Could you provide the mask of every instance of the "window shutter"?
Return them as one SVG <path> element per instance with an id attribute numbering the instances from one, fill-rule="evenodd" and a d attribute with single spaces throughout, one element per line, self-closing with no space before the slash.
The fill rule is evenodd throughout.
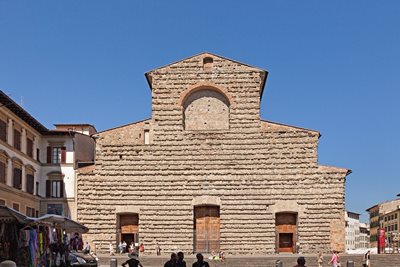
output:
<path id="1" fill-rule="evenodd" d="M 61 163 L 66 163 L 66 147 L 61 147 Z"/>
<path id="2" fill-rule="evenodd" d="M 60 185 L 60 197 L 63 198 L 64 196 L 64 182 L 65 181 L 61 180 Z"/>
<path id="3" fill-rule="evenodd" d="M 0 121 L 0 139 L 4 141 L 6 141 L 7 137 L 7 126 L 5 122 L 1 120 Z"/>
<path id="4" fill-rule="evenodd" d="M 52 151 L 50 146 L 48 146 L 47 149 L 47 163 L 51 163 L 51 159 L 52 157 L 51 153 Z"/>
<path id="5" fill-rule="evenodd" d="M 6 183 L 6 167 L 5 163 L 1 162 L 0 163 L 0 183 Z"/>
<path id="6" fill-rule="evenodd" d="M 46 196 L 47 198 L 51 197 L 51 182 L 50 180 L 46 180 Z"/>

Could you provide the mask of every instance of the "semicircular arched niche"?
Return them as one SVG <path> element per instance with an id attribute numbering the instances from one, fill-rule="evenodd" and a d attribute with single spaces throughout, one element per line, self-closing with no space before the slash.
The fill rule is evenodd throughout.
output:
<path id="1" fill-rule="evenodd" d="M 195 91 L 186 98 L 183 104 L 183 117 L 185 130 L 222 130 L 229 129 L 229 121 L 230 111 L 229 102 L 223 94 L 211 89 L 203 89 Z"/>

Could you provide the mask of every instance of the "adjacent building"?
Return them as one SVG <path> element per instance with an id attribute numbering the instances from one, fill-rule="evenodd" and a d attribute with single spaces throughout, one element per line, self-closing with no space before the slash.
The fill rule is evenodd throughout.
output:
<path id="1" fill-rule="evenodd" d="M 94 127 L 86 124 L 80 125 L 56 125 L 56 129 L 50 131 L 2 91 L 0 92 L 0 205 L 5 205 L 32 217 L 36 217 L 48 213 L 53 213 L 67 216 L 76 219 L 76 170 L 79 162 L 94 161 L 94 140 L 89 136 L 97 131 Z"/>
<path id="2" fill-rule="evenodd" d="M 360 231 L 360 222 L 359 220 L 360 214 L 354 212 L 346 211 L 345 216 L 345 226 L 346 230 L 345 235 L 345 249 L 348 250 L 353 250 L 357 248 L 358 248 L 358 243 Z"/>
<path id="3" fill-rule="evenodd" d="M 78 177 L 78 220 L 91 229 L 85 238 L 96 245 L 99 251 L 109 251 L 109 243 L 116 244 L 121 241 L 143 243 L 149 253 L 155 253 L 158 245 L 164 254 L 177 250 L 197 252 L 223 251 L 232 254 L 315 252 L 320 251 L 345 250 L 345 231 L 344 188 L 349 169 L 318 165 L 317 151 L 320 135 L 318 131 L 268 121 L 260 118 L 260 102 L 269 72 L 209 53 L 203 53 L 145 73 L 152 93 L 152 118 L 100 132 L 94 135 L 96 142 L 96 156 L 95 165 L 81 168 Z"/>
<path id="4" fill-rule="evenodd" d="M 346 251 L 348 250 L 352 250 L 369 248 L 369 225 L 364 223 L 360 222 L 360 215 L 361 214 L 349 211 L 346 211 L 345 222 L 346 220 L 345 227 L 345 247 Z"/>
<path id="5" fill-rule="evenodd" d="M 394 219 L 387 214 L 394 215 L 400 206 L 400 198 L 392 200 L 380 203 L 369 208 L 365 211 L 369 212 L 370 222 L 370 247 L 377 247 L 378 231 L 380 228 L 385 230 L 386 240 L 388 240 L 387 232 L 391 233 L 397 231 L 394 230 L 395 226 Z M 399 229 L 399 225 L 397 225 L 397 229 Z M 387 220 L 390 219 L 390 221 Z M 386 222 L 385 219 L 386 218 Z"/>

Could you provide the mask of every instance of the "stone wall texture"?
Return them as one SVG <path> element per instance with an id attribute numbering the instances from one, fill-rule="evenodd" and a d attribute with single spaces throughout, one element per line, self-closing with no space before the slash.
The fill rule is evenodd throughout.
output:
<path id="1" fill-rule="evenodd" d="M 156 241 L 164 253 L 179 250 L 187 252 L 193 251 L 193 227 L 194 207 L 196 203 L 220 205 L 220 249 L 230 254 L 276 253 L 275 212 L 296 212 L 298 219 L 297 225 L 298 241 L 302 252 L 326 251 L 344 248 L 344 188 L 347 169 L 317 165 L 317 151 L 319 132 L 260 120 L 260 99 L 267 72 L 221 57 L 204 53 L 149 72 L 147 76 L 152 89 L 152 118 L 147 120 L 101 132 L 96 135 L 96 167 L 83 169 L 78 176 L 78 220 L 90 228 L 86 238 L 97 245 L 98 250 L 109 251 L 109 243 L 117 241 L 117 212 L 138 212 L 140 238 L 149 253 L 155 252 Z M 197 100 L 196 108 L 201 125 L 197 126 L 190 115 L 190 130 L 185 130 L 185 104 L 193 93 L 205 89 L 221 94 L 229 105 L 229 114 L 217 118 L 226 118 L 230 121 L 221 121 L 222 128 L 216 127 L 213 121 L 211 128 L 204 127 L 204 119 L 209 120 L 208 107 L 213 111 L 212 101 Z M 205 57 L 212 57 L 212 66 L 205 68 L 202 63 Z M 144 131 L 150 131 L 150 144 L 144 144 Z"/>

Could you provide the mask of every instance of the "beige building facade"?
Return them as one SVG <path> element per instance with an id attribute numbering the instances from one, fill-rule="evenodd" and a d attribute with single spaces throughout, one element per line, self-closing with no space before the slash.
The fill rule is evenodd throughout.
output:
<path id="1" fill-rule="evenodd" d="M 121 241 L 143 243 L 148 254 L 155 254 L 158 245 L 164 254 L 179 250 L 187 252 L 200 252 L 223 251 L 228 254 L 242 254 L 329 251 L 333 249 L 344 251 L 345 236 L 344 201 L 344 191 L 347 169 L 319 165 L 317 156 L 318 140 L 320 136 L 318 131 L 266 121 L 260 118 L 260 101 L 268 75 L 266 71 L 212 54 L 203 53 L 146 73 L 146 77 L 152 91 L 152 118 L 95 134 L 96 144 L 96 160 L 94 166 L 82 168 L 78 176 L 78 220 L 91 229 L 86 238 L 104 252 L 108 251 L 110 243 L 114 245 Z"/>
<path id="2" fill-rule="evenodd" d="M 80 124 L 78 130 L 66 128 L 74 125 L 57 124 L 55 129 L 50 131 L 2 91 L 0 92 L 0 205 L 5 205 L 31 217 L 37 217 L 49 213 L 54 213 L 76 219 L 76 171 L 79 162 L 94 161 L 94 140 L 88 135 L 89 131 L 95 133 L 95 129 L 92 125 Z M 82 128 L 87 130 L 81 133 Z"/>

